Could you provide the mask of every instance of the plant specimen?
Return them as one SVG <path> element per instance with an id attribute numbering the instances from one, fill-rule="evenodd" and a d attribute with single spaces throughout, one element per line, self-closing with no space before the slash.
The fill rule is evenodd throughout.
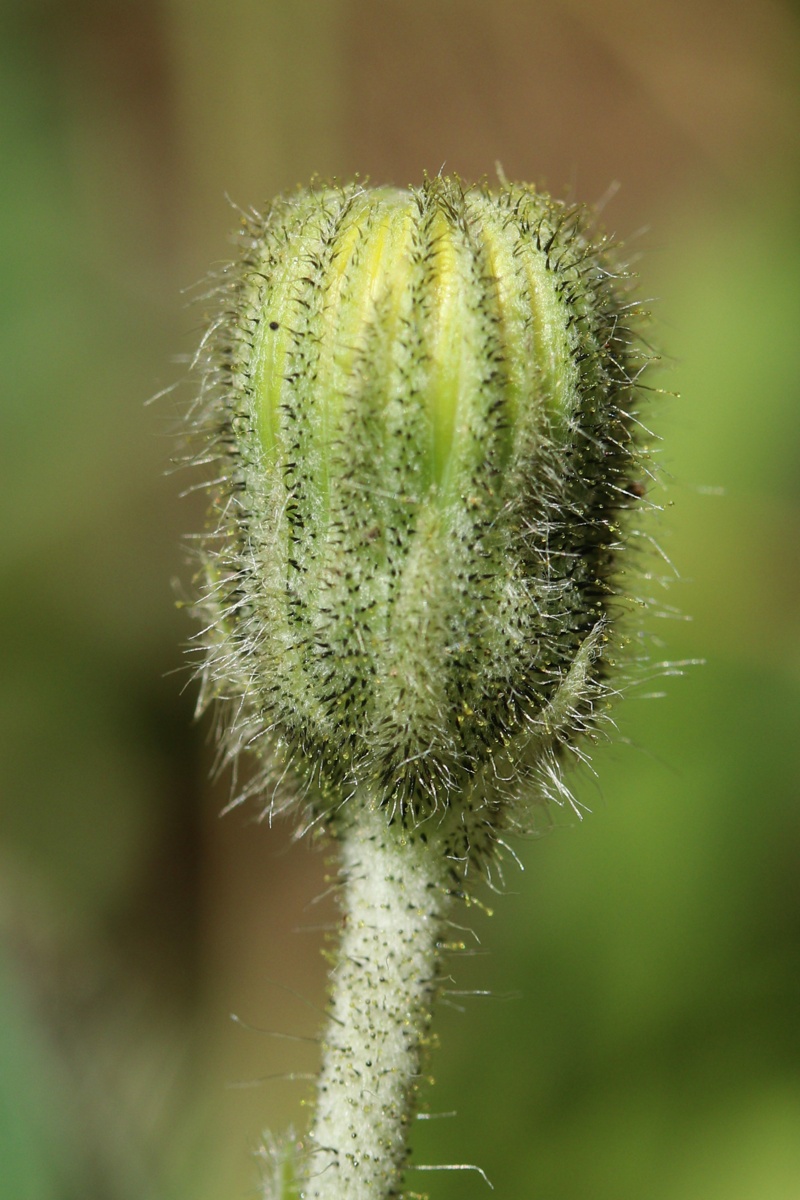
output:
<path id="1" fill-rule="evenodd" d="M 256 765 L 237 798 L 256 795 L 266 815 L 291 814 L 300 834 L 315 831 L 339 843 L 342 917 L 313 1120 L 294 1164 L 275 1149 L 266 1195 L 295 1194 L 315 1200 L 373 1200 L 400 1195 L 441 962 L 457 903 L 493 868 L 510 835 L 529 828 L 535 805 L 572 800 L 561 772 L 570 756 L 582 757 L 613 696 L 630 511 L 640 503 L 647 462 L 638 414 L 640 372 L 648 359 L 637 332 L 640 311 L 612 247 L 591 229 L 586 213 L 524 185 L 475 186 L 441 176 L 409 190 L 330 185 L 298 190 L 244 221 L 241 258 L 217 280 L 217 312 L 199 354 L 203 380 L 194 415 L 205 434 L 198 460 L 218 460 L 210 488 L 212 521 L 203 556 L 202 704 L 221 699 L 223 752 L 233 762 L 246 750 Z"/>

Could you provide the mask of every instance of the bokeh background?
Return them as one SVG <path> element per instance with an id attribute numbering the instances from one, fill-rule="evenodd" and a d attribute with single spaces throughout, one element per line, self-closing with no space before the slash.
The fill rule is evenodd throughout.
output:
<path id="1" fill-rule="evenodd" d="M 176 416 L 190 395 L 181 381 L 206 314 L 194 297 L 209 266 L 227 259 L 237 212 L 317 173 L 405 184 L 445 167 L 472 178 L 503 171 L 602 206 L 605 226 L 626 239 L 651 307 L 663 366 L 650 378 L 665 510 L 650 530 L 664 552 L 649 622 L 655 660 L 706 662 L 639 688 L 618 710 L 619 738 L 596 754 L 597 776 L 572 781 L 592 815 L 555 814 L 549 834 L 518 847 L 526 870 L 510 872 L 492 918 L 470 913 L 484 953 L 451 964 L 457 987 L 494 992 L 441 1011 L 431 1110 L 459 1116 L 419 1123 L 415 1162 L 481 1164 L 501 1197 L 547 1200 L 797 1200 L 800 1195 L 800 569 L 800 354 L 800 15 L 796 3 L 760 0 L 4 0 L 0 14 L 2 325 L 0 659 L 0 1196 L 5 1200 L 227 1200 L 256 1196 L 260 1131 L 303 1124 L 307 1082 L 269 1077 L 313 1070 L 316 1054 L 314 1038 L 324 997 L 323 936 L 336 914 L 324 895 L 331 862 L 240 809 L 221 819 L 229 782 L 212 782 L 207 722 L 193 723 L 194 689 L 182 662 L 190 625 L 174 598 L 191 587 L 180 536 L 203 523 L 203 498 L 179 498 L 184 481 L 168 472 Z M 409 1188 L 445 1200 L 489 1195 L 477 1173 L 409 1174 Z"/>

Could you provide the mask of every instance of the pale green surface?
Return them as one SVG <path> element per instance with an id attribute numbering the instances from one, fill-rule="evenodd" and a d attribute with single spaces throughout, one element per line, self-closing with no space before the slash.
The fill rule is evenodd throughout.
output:
<path id="1" fill-rule="evenodd" d="M 571 743 L 605 712 L 604 664 L 617 643 L 614 611 L 607 604 L 620 567 L 614 520 L 650 460 L 639 458 L 638 399 L 629 384 L 647 355 L 624 270 L 602 254 L 587 217 L 524 185 L 474 188 L 448 175 L 402 193 L 353 184 L 294 191 L 243 227 L 241 261 L 224 274 L 218 313 L 200 352 L 209 413 L 197 437 L 205 456 L 218 455 L 202 600 L 203 707 L 223 695 L 232 699 L 222 719 L 226 756 L 257 750 L 257 776 L 247 786 L 271 820 L 290 810 L 309 823 L 324 810 L 326 831 L 352 789 L 368 790 L 390 813 L 460 811 L 465 819 L 450 853 L 477 866 L 500 831 L 529 829 L 531 803 L 570 796 L 558 772 L 554 748 Z M 497 282 L 501 258 L 512 276 Z"/>

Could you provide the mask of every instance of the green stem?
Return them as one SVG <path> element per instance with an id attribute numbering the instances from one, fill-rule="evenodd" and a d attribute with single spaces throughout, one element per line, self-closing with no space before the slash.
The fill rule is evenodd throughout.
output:
<path id="1" fill-rule="evenodd" d="M 438 850 L 435 830 L 406 831 L 359 798 L 350 801 L 348 820 L 340 836 L 344 882 L 343 931 L 333 972 L 329 1024 L 325 1034 L 315 1117 L 310 1136 L 305 1200 L 380 1200 L 399 1195 L 401 1176 L 407 1160 L 409 1127 L 415 1112 L 423 1054 L 428 1037 L 431 1005 L 437 986 L 442 927 L 450 902 L 447 886 L 449 863 L 445 853 Z"/>

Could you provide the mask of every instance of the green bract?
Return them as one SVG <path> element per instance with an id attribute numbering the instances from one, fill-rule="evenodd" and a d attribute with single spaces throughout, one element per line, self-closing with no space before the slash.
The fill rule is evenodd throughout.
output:
<path id="1" fill-rule="evenodd" d="M 286 196 L 245 225 L 243 258 L 222 279 L 220 313 L 205 343 L 207 422 L 223 465 L 214 493 L 215 528 L 206 553 L 205 695 L 229 698 L 226 748 L 255 750 L 264 767 L 254 784 L 277 809 L 299 796 L 324 820 L 357 792 L 413 824 L 435 812 L 464 829 L 466 841 L 514 816 L 516 801 L 559 791 L 558 753 L 595 721 L 602 702 L 621 551 L 620 515 L 639 493 L 634 381 L 644 359 L 632 336 L 628 284 L 587 229 L 586 215 L 524 185 L 465 187 L 459 180 L 437 178 L 414 190 L 321 185 Z"/>

